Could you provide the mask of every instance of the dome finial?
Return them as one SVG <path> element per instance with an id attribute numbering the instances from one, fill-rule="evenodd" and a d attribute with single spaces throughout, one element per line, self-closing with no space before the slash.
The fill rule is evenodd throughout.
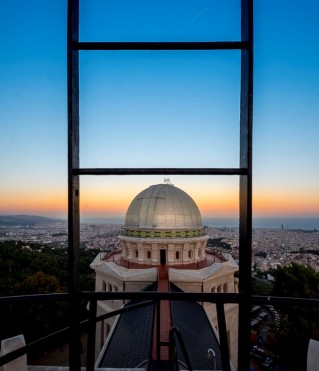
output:
<path id="1" fill-rule="evenodd" d="M 172 185 L 170 178 L 164 178 L 163 180 L 165 184 L 170 185 Z"/>

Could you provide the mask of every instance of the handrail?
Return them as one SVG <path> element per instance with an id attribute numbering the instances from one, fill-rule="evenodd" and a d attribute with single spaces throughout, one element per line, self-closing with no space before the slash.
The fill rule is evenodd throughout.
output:
<path id="1" fill-rule="evenodd" d="M 166 292 L 144 291 L 133 292 L 127 291 L 108 292 L 82 291 L 77 294 L 79 299 L 90 301 L 91 299 L 100 300 L 121 300 L 126 299 L 149 300 L 168 300 L 208 302 L 215 303 L 237 303 L 246 298 L 240 293 L 206 293 L 200 292 L 196 293 L 178 292 Z M 0 297 L 0 305 L 7 305 L 22 302 L 37 302 L 60 301 L 65 301 L 70 300 L 70 294 L 66 293 L 55 293 L 53 294 L 45 294 L 25 295 Z M 319 307 L 319 300 L 315 299 L 288 297 L 263 296 L 251 295 L 250 300 L 251 304 L 293 304 Z"/>
<path id="2" fill-rule="evenodd" d="M 104 319 L 132 310 L 164 300 L 190 301 L 207 302 L 216 303 L 222 313 L 222 305 L 229 303 L 239 303 L 246 298 L 241 293 L 206 293 L 164 292 L 140 291 L 138 292 L 80 292 L 77 297 L 81 300 L 86 300 L 96 302 L 100 300 L 126 299 L 145 300 L 144 302 L 131 305 L 101 316 L 94 316 L 94 324 Z M 265 296 L 250 296 L 250 305 L 256 304 L 285 305 L 292 305 L 314 307 L 319 308 L 319 299 L 313 299 L 286 297 Z M 0 297 L 0 305 L 7 305 L 16 303 L 27 302 L 32 303 L 36 302 L 65 301 L 70 300 L 70 294 L 66 293 L 58 293 L 54 294 L 42 294 L 14 296 Z M 25 354 L 39 345 L 47 342 L 55 337 L 59 337 L 69 332 L 69 327 L 67 327 L 37 340 L 0 357 L 0 366 L 5 364 Z M 90 318 L 80 322 L 82 327 L 90 322 Z"/>
<path id="3" fill-rule="evenodd" d="M 9 362 L 25 354 L 29 351 L 36 348 L 38 345 L 43 344 L 50 341 L 54 338 L 58 338 L 65 334 L 69 333 L 70 327 L 65 328 L 60 330 L 41 338 L 36 340 L 33 342 L 10 352 L 0 357 L 0 367 Z M 146 301 L 146 302 L 130 305 L 101 316 L 95 317 L 94 324 L 100 321 L 111 317 L 120 314 L 143 307 L 149 305 L 154 305 L 154 301 Z M 56 294 L 45 294 L 41 295 L 34 295 L 36 297 L 36 301 L 40 301 L 40 299 L 44 299 L 44 301 L 50 300 L 54 300 L 56 298 Z M 24 295 L 20 297 L 12 297 L 16 303 L 18 298 L 22 301 L 29 301 L 26 299 L 32 299 L 33 295 Z M 87 319 L 80 322 L 81 327 L 82 327 L 90 322 L 90 319 Z M 95 336 L 92 342 L 88 342 L 88 346 L 93 343 L 95 344 Z M 1 299 L 10 299 L 10 297 L 0 298 Z M 69 294 L 63 294 L 63 298 L 64 297 Z M 98 301 L 94 300 L 95 304 Z"/>
<path id="4" fill-rule="evenodd" d="M 12 304 L 20 302 L 30 302 L 28 301 L 36 302 L 57 301 L 64 301 L 69 300 L 70 297 L 68 293 L 56 293 L 52 294 L 38 294 L 28 295 L 8 296 L 0 297 L 0 305 Z"/>
<path id="5" fill-rule="evenodd" d="M 184 356 L 188 370 L 191 371 L 193 370 L 193 368 L 190 361 L 183 338 L 179 329 L 175 326 L 170 329 L 169 334 L 169 341 L 170 353 L 169 358 L 170 356 L 170 362 L 174 361 L 172 359 L 176 360 L 175 364 L 177 370 L 178 368 L 177 357 L 173 354 L 175 350 L 175 342 L 174 333 L 175 333 L 177 337 L 181 347 L 182 352 Z"/>

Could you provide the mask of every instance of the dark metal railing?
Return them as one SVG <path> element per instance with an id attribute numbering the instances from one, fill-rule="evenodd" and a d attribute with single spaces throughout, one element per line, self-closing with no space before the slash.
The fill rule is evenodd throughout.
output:
<path id="1" fill-rule="evenodd" d="M 89 302 L 89 314 L 87 319 L 78 323 L 77 326 L 81 329 L 88 328 L 87 356 L 87 370 L 94 370 L 95 354 L 95 331 L 96 323 L 100 321 L 116 315 L 148 305 L 158 305 L 161 300 L 189 301 L 206 302 L 215 303 L 217 308 L 218 327 L 223 370 L 229 370 L 229 355 L 225 317 L 224 305 L 228 303 L 240 304 L 243 300 L 246 300 L 246 296 L 241 294 L 227 293 L 212 293 L 156 292 L 141 291 L 137 292 L 81 292 L 76 295 L 79 302 L 83 300 Z M 35 341 L 0 357 L 0 366 L 1 366 L 25 354 L 27 354 L 41 345 L 47 344 L 56 339 L 60 339 L 67 334 L 72 338 L 71 328 L 67 327 Z M 280 304 L 283 306 L 295 305 L 293 306 L 306 306 L 315 308 L 319 308 L 319 300 L 313 299 L 309 299 L 267 296 L 252 296 L 247 304 L 250 306 L 255 304 L 264 305 L 273 305 Z M 69 301 L 72 295 L 63 293 L 60 294 L 26 295 L 22 296 L 4 297 L 0 297 L 0 306 L 22 303 L 33 303 L 59 301 Z M 138 300 L 142 302 L 127 306 L 120 309 L 101 316 L 96 316 L 97 301 L 101 300 L 129 300 L 131 299 Z M 249 363 L 249 355 L 238 353 L 239 361 Z M 159 323 L 156 325 L 160 327 L 160 316 L 158 316 Z M 242 360 L 243 357 L 247 357 L 247 360 Z M 77 341 L 80 343 L 80 336 Z M 158 342 L 157 347 L 161 346 Z M 79 358 L 78 363 L 82 361 Z"/>
<path id="2" fill-rule="evenodd" d="M 251 287 L 251 244 L 252 222 L 252 144 L 253 90 L 253 0 L 241 0 L 241 35 L 240 40 L 213 42 L 89 42 L 79 41 L 79 0 L 68 0 L 67 53 L 68 121 L 68 227 L 69 243 L 68 247 L 69 291 L 69 300 L 71 316 L 70 355 L 70 370 L 76 370 L 80 369 L 80 348 L 78 339 L 80 335 L 79 321 L 77 309 L 83 294 L 80 293 L 79 276 L 80 269 L 79 258 L 80 234 L 80 175 L 149 175 L 153 174 L 207 175 L 238 175 L 240 180 L 239 199 L 239 256 L 240 264 L 239 269 L 240 295 L 234 297 L 229 294 L 223 294 L 224 300 L 214 295 L 214 302 L 225 303 L 224 299 L 228 297 L 227 302 L 239 302 L 239 352 L 241 356 L 238 366 L 240 370 L 249 369 L 249 342 Z M 239 50 L 241 57 L 240 111 L 240 151 L 238 168 L 144 168 L 140 169 L 132 168 L 124 168 L 80 169 L 80 145 L 79 92 L 79 53 L 84 50 L 215 50 Z M 191 294 L 186 300 L 211 301 L 212 297 L 200 298 L 199 294 Z M 156 300 L 171 300 L 163 293 L 156 293 Z M 103 295 L 121 295 L 117 298 L 129 298 L 129 294 L 109 293 Z M 220 335 L 222 347 L 224 347 L 226 336 Z M 143 297 L 147 298 L 150 293 L 143 293 Z"/>
<path id="3" fill-rule="evenodd" d="M 247 175 L 247 169 L 243 168 L 76 168 L 72 170 L 73 175 L 135 175 L 204 175 Z"/>
<path id="4" fill-rule="evenodd" d="M 176 42 L 172 41 L 164 42 L 99 42 L 85 42 L 74 42 L 72 47 L 76 50 L 114 50 L 175 50 L 240 50 L 249 48 L 249 43 L 246 41 L 233 41 L 199 42 Z"/>
<path id="5" fill-rule="evenodd" d="M 176 326 L 175 326 L 170 329 L 169 336 L 170 347 L 169 358 L 171 365 L 174 361 L 175 366 L 175 370 L 178 370 L 178 360 L 176 354 L 176 345 L 175 336 L 176 336 L 181 348 L 184 357 L 186 362 L 187 370 L 192 371 L 193 369 L 191 362 L 189 358 L 183 338 L 179 330 Z"/>

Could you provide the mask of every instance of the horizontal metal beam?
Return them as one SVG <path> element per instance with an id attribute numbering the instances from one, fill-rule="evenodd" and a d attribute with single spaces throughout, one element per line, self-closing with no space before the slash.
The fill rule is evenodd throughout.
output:
<path id="1" fill-rule="evenodd" d="M 294 297 L 287 297 L 267 296 L 269 297 L 261 296 L 254 296 L 254 294 L 251 298 L 251 302 L 254 304 L 271 305 L 277 305 L 279 304 L 285 306 L 291 305 L 298 306 L 303 306 L 318 307 L 319 309 L 319 300 L 317 299 L 296 298 Z"/>
<path id="2" fill-rule="evenodd" d="M 238 50 L 247 49 L 249 46 L 247 42 L 237 41 L 211 42 L 85 42 L 73 42 L 73 50 Z"/>
<path id="3" fill-rule="evenodd" d="M 79 292 L 78 295 L 79 300 L 126 300 L 130 299 L 147 300 L 162 300 L 195 301 L 204 301 L 218 303 L 237 303 L 245 297 L 238 293 L 189 293 L 181 292 L 177 293 L 169 292 L 151 292 L 147 291 L 131 292 L 126 291 L 122 292 Z M 64 301 L 69 300 L 71 294 L 65 293 L 57 293 L 55 294 L 47 294 L 25 295 L 0 297 L 0 305 L 10 305 L 24 302 L 31 303 L 55 301 Z M 268 304 L 275 305 L 275 304 L 319 307 L 319 299 L 313 299 L 289 297 L 265 296 L 259 296 L 251 295 L 251 304 Z"/>
<path id="4" fill-rule="evenodd" d="M 241 295 L 236 293 L 204 293 L 200 292 L 196 293 L 177 292 L 154 292 L 150 291 L 128 292 L 129 291 L 122 292 L 118 291 L 118 292 L 111 291 L 113 292 L 81 292 L 81 300 L 91 300 L 92 297 L 95 300 L 121 300 L 123 299 L 128 300 L 132 299 L 137 300 L 151 300 L 158 301 L 162 300 L 191 301 L 199 301 L 218 303 L 238 303 L 241 299 Z"/>
<path id="5" fill-rule="evenodd" d="M 80 168 L 78 169 L 73 169 L 73 174 L 76 175 L 247 175 L 247 169 L 243 168 Z"/>
<path id="6" fill-rule="evenodd" d="M 10 296 L 0 297 L 0 305 L 4 305 L 13 304 L 24 302 L 33 303 L 41 302 L 58 301 L 64 301 L 69 300 L 70 296 L 68 293 L 57 293 L 53 294 L 40 294 L 28 295 Z"/>

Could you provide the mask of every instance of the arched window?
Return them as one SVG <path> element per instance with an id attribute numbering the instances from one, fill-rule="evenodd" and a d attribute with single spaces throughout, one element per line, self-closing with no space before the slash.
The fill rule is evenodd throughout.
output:
<path id="1" fill-rule="evenodd" d="M 228 292 L 228 286 L 227 281 L 225 284 L 224 282 L 223 288 L 223 292 L 226 293 Z"/>
<path id="2" fill-rule="evenodd" d="M 110 284 L 108 284 L 108 291 L 111 292 L 112 292 L 112 285 Z"/>
<path id="3" fill-rule="evenodd" d="M 215 287 L 215 286 L 211 288 L 211 293 L 215 293 L 215 289 L 216 291 Z"/>

